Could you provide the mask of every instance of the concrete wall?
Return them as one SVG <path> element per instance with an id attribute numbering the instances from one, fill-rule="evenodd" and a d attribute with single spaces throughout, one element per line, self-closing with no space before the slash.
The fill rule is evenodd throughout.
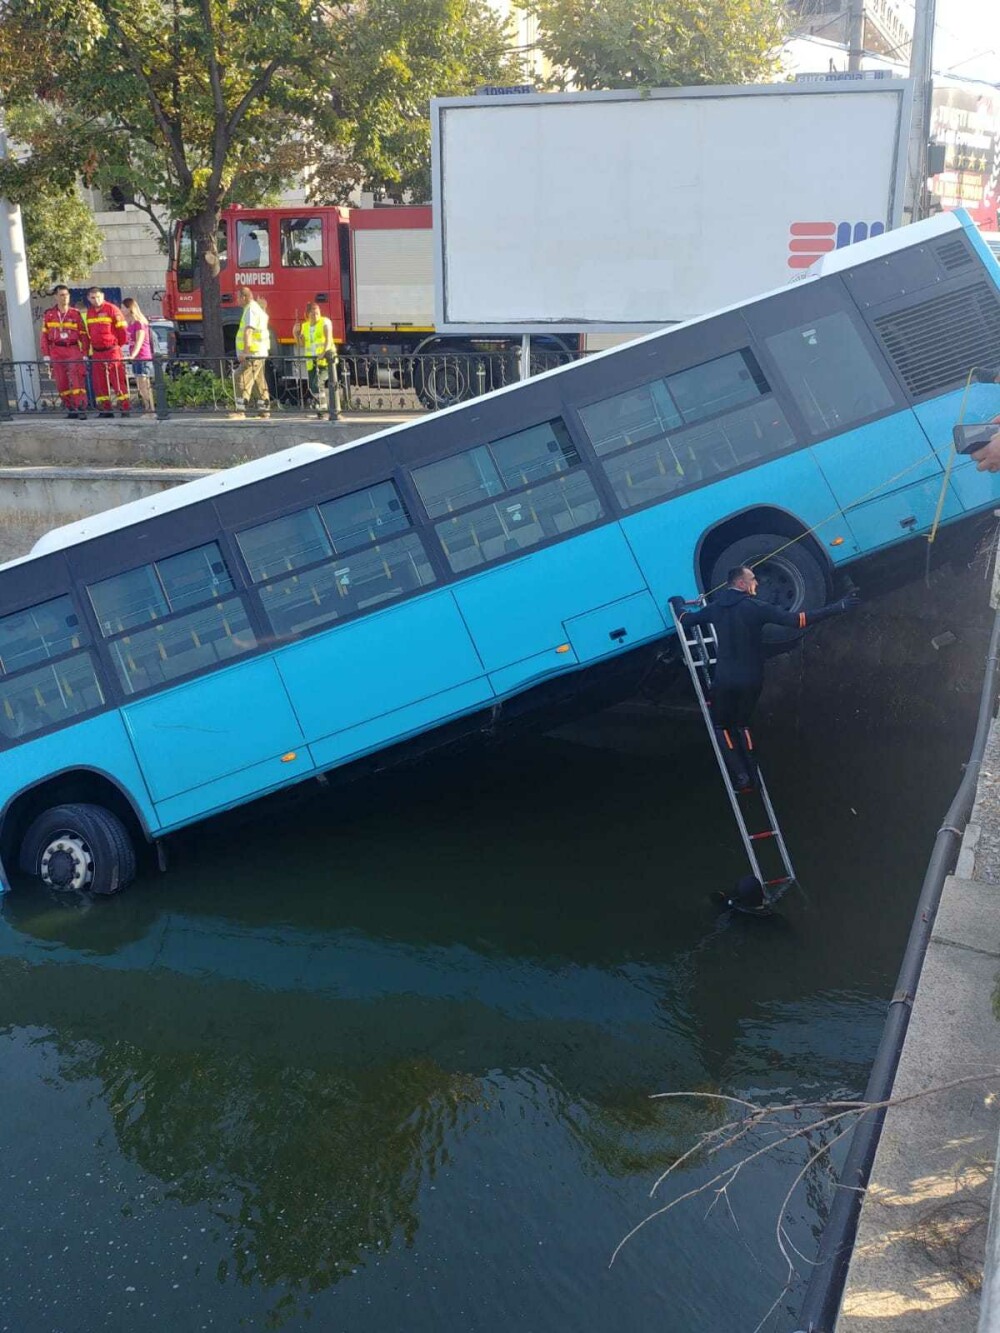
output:
<path id="1" fill-rule="evenodd" d="M 34 542 L 52 529 L 116 506 L 136 500 L 208 474 L 207 469 L 0 467 L 0 562 L 28 554 Z"/>
<path id="2" fill-rule="evenodd" d="M 177 417 L 161 422 L 149 417 L 104 421 L 94 418 L 83 422 L 43 418 L 23 413 L 10 422 L 0 422 L 0 464 L 65 467 L 148 467 L 215 468 L 232 466 L 305 442 L 319 442 L 335 447 L 364 437 L 411 418 L 373 415 L 337 422 L 310 420 L 271 421 L 248 419 Z"/>

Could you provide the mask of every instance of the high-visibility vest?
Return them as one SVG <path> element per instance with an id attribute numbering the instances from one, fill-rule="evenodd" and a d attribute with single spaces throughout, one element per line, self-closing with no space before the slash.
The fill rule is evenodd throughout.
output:
<path id="1" fill-rule="evenodd" d="M 244 307 L 236 338 L 236 351 L 252 357 L 267 357 L 269 349 L 268 317 L 257 303 L 252 300 Z"/>
<path id="2" fill-rule="evenodd" d="M 306 359 L 307 370 L 313 370 L 317 359 L 321 358 L 332 343 L 332 321 L 327 317 L 322 316 L 317 322 L 306 322 L 301 327 L 301 333 Z"/>

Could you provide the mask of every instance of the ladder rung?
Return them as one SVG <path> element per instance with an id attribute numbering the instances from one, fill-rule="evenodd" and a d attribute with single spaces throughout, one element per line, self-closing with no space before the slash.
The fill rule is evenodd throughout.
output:
<path id="1" fill-rule="evenodd" d="M 750 834 L 750 838 L 754 841 L 777 836 L 777 830 L 772 829 L 766 831 Z"/>

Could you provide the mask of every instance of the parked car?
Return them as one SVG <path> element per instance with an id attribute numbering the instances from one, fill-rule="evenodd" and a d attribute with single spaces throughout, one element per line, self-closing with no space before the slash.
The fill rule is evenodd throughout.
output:
<path id="1" fill-rule="evenodd" d="M 161 317 L 150 319 L 149 325 L 154 355 L 172 358 L 176 356 L 176 326 L 174 321 Z"/>

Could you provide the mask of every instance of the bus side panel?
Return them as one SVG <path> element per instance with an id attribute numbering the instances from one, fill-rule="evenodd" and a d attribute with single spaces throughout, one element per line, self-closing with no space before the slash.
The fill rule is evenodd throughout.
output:
<path id="1" fill-rule="evenodd" d="M 915 407 L 914 412 L 931 444 L 937 451 L 942 461 L 946 461 L 953 448 L 952 427 L 958 423 L 971 424 L 990 421 L 1000 413 L 1000 386 L 972 384 L 967 392 L 958 390 Z M 995 506 L 1000 497 L 1000 474 L 980 473 L 972 459 L 964 456 L 954 458 L 951 476 L 951 485 L 965 510 Z"/>
<path id="2" fill-rule="evenodd" d="M 811 452 L 829 483 L 836 500 L 844 509 L 941 476 L 941 466 L 912 412 L 908 410 L 843 433 L 813 446 Z M 893 537 L 887 532 L 878 545 Z"/>
<path id="3" fill-rule="evenodd" d="M 259 790 L 253 772 L 254 768 L 295 749 L 304 739 L 272 658 L 260 658 L 204 677 L 127 706 L 122 710 L 138 759 L 154 800 L 158 803 L 229 775 L 246 774 L 245 796 Z"/>
<path id="4" fill-rule="evenodd" d="M 786 509 L 785 497 L 794 497 L 794 509 L 787 511 L 807 528 L 817 528 L 816 537 L 837 563 L 859 554 L 859 547 L 827 483 L 807 451 L 800 451 L 760 468 L 725 479 L 624 518 L 621 525 L 657 603 L 662 608 L 670 595 L 692 595 L 696 590 L 696 543 L 700 535 L 730 516 L 759 506 Z M 842 544 L 834 548 L 829 545 L 837 537 L 845 538 Z"/>
<path id="5" fill-rule="evenodd" d="M 439 591 L 280 650 L 275 660 L 307 740 L 311 742 L 394 712 L 424 699 L 439 698 L 439 705 L 431 707 L 424 726 L 446 718 L 454 711 L 445 692 L 474 681 L 482 681 L 482 699 L 493 697 L 481 661 L 449 591 Z"/>
<path id="6" fill-rule="evenodd" d="M 610 524 L 532 554 L 510 564 L 454 586 L 454 596 L 487 670 L 494 671 L 554 650 L 567 640 L 565 621 L 645 590 L 645 581 L 618 524 Z"/>
<path id="7" fill-rule="evenodd" d="M 318 768 L 329 768 L 431 729 L 443 722 L 477 710 L 494 699 L 493 692 L 486 678 L 480 678 L 347 729 L 313 744 L 310 748 Z"/>
<path id="8" fill-rule="evenodd" d="M 105 774 L 116 782 L 130 799 L 149 830 L 156 832 L 158 819 L 120 713 L 112 711 L 30 741 L 6 753 L 3 758 L 5 791 L 15 794 L 58 773 L 75 768 L 88 768 Z"/>

